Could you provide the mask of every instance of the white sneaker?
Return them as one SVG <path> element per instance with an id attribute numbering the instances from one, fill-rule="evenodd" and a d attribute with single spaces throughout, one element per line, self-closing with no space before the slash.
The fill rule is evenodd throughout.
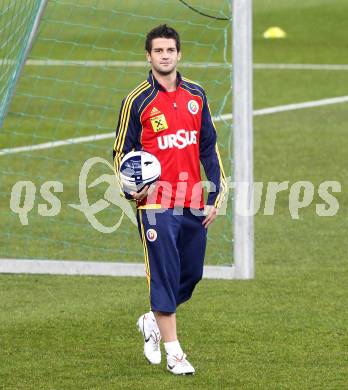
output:
<path id="1" fill-rule="evenodd" d="M 167 355 L 167 370 L 176 375 L 192 375 L 195 373 L 195 369 L 193 367 L 188 361 L 186 358 L 186 354 L 181 354 L 183 355 Z"/>
<path id="2" fill-rule="evenodd" d="M 153 313 L 149 312 L 139 317 L 137 324 L 138 329 L 142 334 L 144 338 L 144 354 L 148 361 L 152 364 L 161 364 L 161 354 L 160 345 L 161 335 Z"/>

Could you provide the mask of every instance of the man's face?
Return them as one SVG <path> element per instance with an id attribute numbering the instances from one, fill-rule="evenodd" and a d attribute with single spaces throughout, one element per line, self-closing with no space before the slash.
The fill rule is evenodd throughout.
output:
<path id="1" fill-rule="evenodd" d="M 174 39 L 160 38 L 156 38 L 152 40 L 152 48 L 151 53 L 146 52 L 148 61 L 151 62 L 152 68 L 160 74 L 163 75 L 167 75 L 171 73 L 176 70 L 177 63 L 181 57 L 181 53 L 177 51 L 176 47 L 176 43 Z"/>

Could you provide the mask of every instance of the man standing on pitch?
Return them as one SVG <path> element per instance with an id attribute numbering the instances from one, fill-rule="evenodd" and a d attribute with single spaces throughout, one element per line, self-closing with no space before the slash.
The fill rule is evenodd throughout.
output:
<path id="1" fill-rule="evenodd" d="M 161 362 L 160 340 L 163 339 L 167 360 L 167 369 L 174 374 L 194 374 L 195 370 L 186 358 L 177 337 L 176 324 L 176 307 L 190 298 L 195 287 L 202 277 L 206 242 L 207 228 L 214 220 L 226 192 L 226 182 L 217 146 L 215 129 L 204 90 L 200 85 L 181 76 L 177 69 L 177 64 L 181 57 L 179 35 L 174 29 L 163 24 L 151 30 L 147 35 L 145 46 L 147 59 L 151 66 L 149 77 L 129 94 L 122 102 L 113 153 L 115 170 L 118 176 L 122 157 L 132 150 L 144 150 L 156 156 L 162 165 L 160 181 L 155 184 L 155 190 L 149 195 L 147 186 L 141 191 L 132 195 L 137 204 L 137 216 L 139 232 L 144 249 L 146 271 L 150 300 L 150 311 L 139 318 L 137 324 L 144 337 L 144 354 L 151 364 L 157 364 Z M 210 185 L 205 213 L 200 171 L 201 161 Z"/>

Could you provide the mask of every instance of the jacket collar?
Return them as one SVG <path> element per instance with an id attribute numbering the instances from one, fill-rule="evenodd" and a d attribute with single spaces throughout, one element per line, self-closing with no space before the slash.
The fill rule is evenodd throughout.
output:
<path id="1" fill-rule="evenodd" d="M 154 88 L 161 91 L 166 91 L 166 90 L 156 79 L 153 75 L 152 71 L 150 70 L 148 79 L 147 79 L 148 81 L 152 86 Z M 182 80 L 182 78 L 181 74 L 177 71 L 177 80 L 176 82 L 178 87 Z"/>

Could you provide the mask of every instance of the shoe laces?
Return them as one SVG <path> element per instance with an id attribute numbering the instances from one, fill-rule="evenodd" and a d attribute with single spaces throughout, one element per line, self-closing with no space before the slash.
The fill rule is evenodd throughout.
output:
<path id="1" fill-rule="evenodd" d="M 183 366 L 188 366 L 189 364 L 187 360 L 186 361 L 186 356 L 188 356 L 184 353 L 181 355 L 174 355 L 170 358 L 174 360 L 174 365 L 179 364 Z"/>
<path id="2" fill-rule="evenodd" d="M 152 331 L 150 335 L 150 339 L 151 337 L 153 341 L 153 347 L 154 351 L 158 351 L 160 348 L 161 335 L 159 331 L 153 330 Z"/>

